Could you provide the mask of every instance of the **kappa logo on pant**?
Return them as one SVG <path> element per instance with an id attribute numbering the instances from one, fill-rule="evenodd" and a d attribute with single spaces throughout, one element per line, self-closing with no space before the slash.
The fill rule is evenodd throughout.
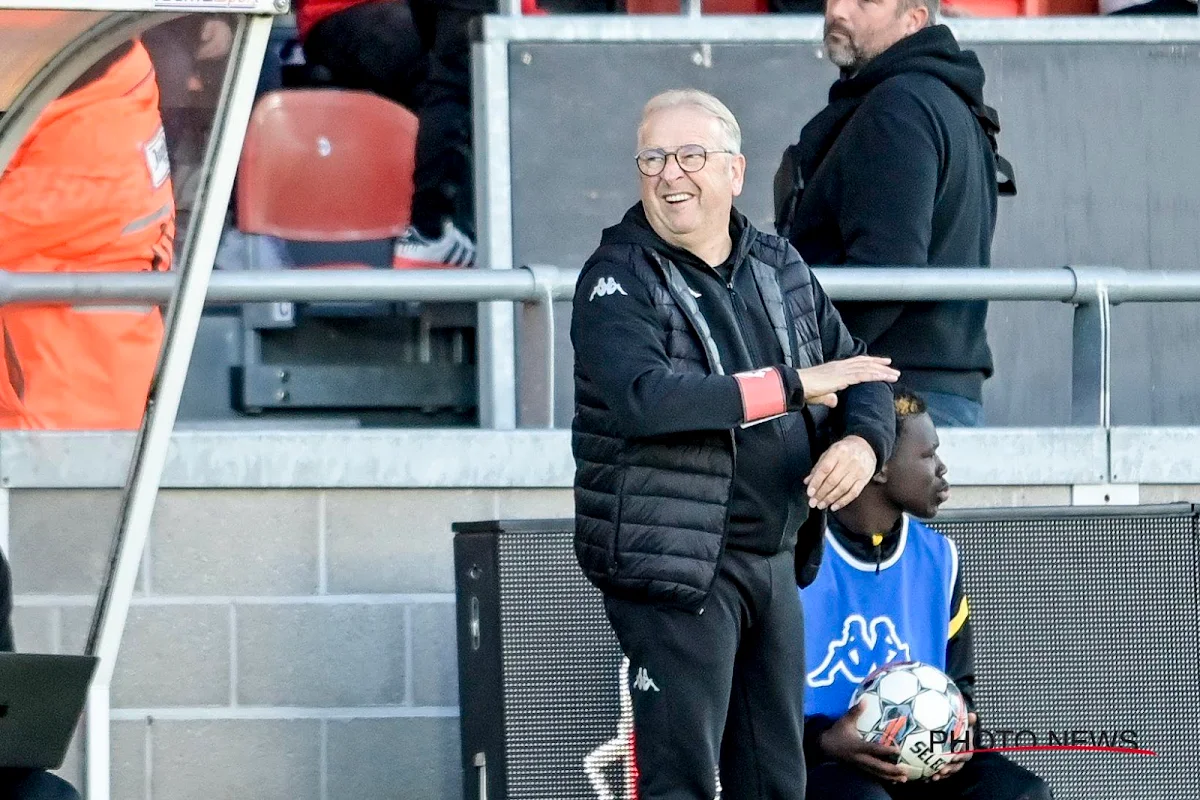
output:
<path id="1" fill-rule="evenodd" d="M 635 740 L 632 699 L 629 678 L 631 667 L 628 657 L 623 657 L 618 674 L 618 691 L 620 712 L 615 736 L 599 745 L 584 758 L 584 772 L 599 800 L 639 800 L 638 782 L 640 773 L 635 752 Z M 645 691 L 640 684 L 644 681 L 648 687 L 659 690 L 644 668 L 639 668 L 633 683 L 635 687 Z M 713 800 L 722 800 L 722 788 L 718 766 L 715 776 L 716 793 Z"/>
<path id="2" fill-rule="evenodd" d="M 660 691 L 655 683 L 648 674 L 646 669 L 643 667 L 638 669 L 633 684 L 633 688 L 643 692 L 653 690 L 655 693 Z"/>
<path id="3" fill-rule="evenodd" d="M 589 302 L 593 300 L 597 297 L 603 297 L 616 294 L 628 295 L 618 282 L 611 276 L 609 277 L 600 277 L 590 294 L 589 298 Z"/>

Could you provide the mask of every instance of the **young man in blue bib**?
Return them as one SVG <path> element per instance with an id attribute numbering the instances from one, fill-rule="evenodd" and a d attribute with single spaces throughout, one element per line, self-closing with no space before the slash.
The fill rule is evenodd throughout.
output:
<path id="1" fill-rule="evenodd" d="M 809 800 L 1047 800 L 1053 796 L 1043 780 L 996 753 L 961 754 L 929 781 L 908 781 L 896 762 L 898 748 L 863 741 L 854 727 L 860 708 L 847 711 L 854 688 L 874 669 L 897 659 L 929 663 L 945 671 L 962 691 L 975 725 L 972 624 L 955 543 L 913 518 L 932 518 L 949 496 L 946 467 L 938 455 L 939 438 L 922 398 L 899 388 L 895 391 L 896 442 L 892 457 L 852 504 L 829 516 L 825 535 L 826 555 L 814 582 L 801 591 L 805 620 L 805 742 Z"/>

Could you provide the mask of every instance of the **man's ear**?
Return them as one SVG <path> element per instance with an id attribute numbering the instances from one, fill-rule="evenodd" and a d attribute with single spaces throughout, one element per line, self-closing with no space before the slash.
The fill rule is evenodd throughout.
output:
<path id="1" fill-rule="evenodd" d="M 731 180 L 734 198 L 740 196 L 743 190 L 746 165 L 746 159 L 744 155 L 739 153 L 734 155 L 731 159 L 730 167 L 731 169 Z"/>
<path id="2" fill-rule="evenodd" d="M 885 485 L 887 482 L 887 466 L 886 464 L 872 477 L 871 482 L 881 485 Z"/>
<path id="3" fill-rule="evenodd" d="M 928 26 L 931 21 L 928 9 L 923 4 L 917 4 L 905 11 L 908 16 L 908 36 Z"/>

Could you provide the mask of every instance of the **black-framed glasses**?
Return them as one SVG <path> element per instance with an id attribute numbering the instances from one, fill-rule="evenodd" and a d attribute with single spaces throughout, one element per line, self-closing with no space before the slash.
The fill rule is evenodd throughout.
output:
<path id="1" fill-rule="evenodd" d="M 665 168 L 668 158 L 673 156 L 682 171 L 686 173 L 696 173 L 705 166 L 708 154 L 717 153 L 734 153 L 730 150 L 706 150 L 704 146 L 697 144 L 686 144 L 672 151 L 668 151 L 661 148 L 648 148 L 638 152 L 635 158 L 639 171 L 647 177 L 653 177 L 662 173 Z"/>

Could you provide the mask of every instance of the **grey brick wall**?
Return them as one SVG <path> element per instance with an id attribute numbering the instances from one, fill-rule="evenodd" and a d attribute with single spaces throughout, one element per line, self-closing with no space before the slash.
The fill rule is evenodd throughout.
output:
<path id="1" fill-rule="evenodd" d="M 119 800 L 455 800 L 460 797 L 451 523 L 455 520 L 570 516 L 570 489 L 333 489 L 329 490 L 163 489 L 159 500 L 113 686 L 113 798 Z M 8 538 L 17 594 L 15 625 L 20 649 L 47 652 L 81 652 L 116 510 L 116 492 L 102 490 L 10 489 Z M 1071 502 L 1069 486 L 964 487 L 955 493 L 954 505 L 1059 505 Z M 79 784 L 82 764 L 77 741 L 62 773 Z M 1197 496 L 1193 487 L 1160 487 L 1154 500 Z"/>
<path id="2" fill-rule="evenodd" d="M 456 800 L 460 795 L 451 523 L 458 520 L 571 515 L 571 490 L 386 489 L 336 490 L 164 489 L 160 496 L 113 683 L 113 797 L 117 800 Z M 9 489 L 8 545 L 17 595 L 14 622 L 20 650 L 81 653 L 116 514 L 117 492 L 108 490 Z M 78 735 L 61 773 L 81 786 L 82 762 Z"/>

